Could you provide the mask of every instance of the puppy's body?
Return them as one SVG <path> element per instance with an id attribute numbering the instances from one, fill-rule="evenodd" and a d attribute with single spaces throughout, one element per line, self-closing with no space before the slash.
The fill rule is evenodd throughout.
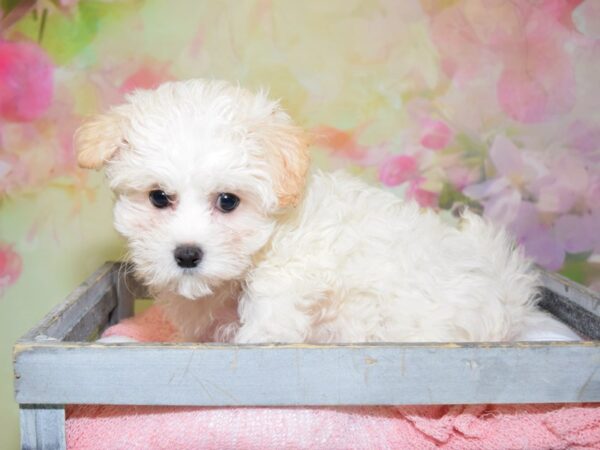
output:
<path id="1" fill-rule="evenodd" d="M 128 240 L 131 256 L 138 274 L 163 305 L 185 340 L 232 340 L 240 342 L 484 341 L 519 338 L 529 325 L 547 320 L 535 307 L 536 279 L 529 264 L 502 231 L 496 230 L 475 216 L 466 215 L 459 230 L 441 222 L 437 215 L 343 174 L 315 174 L 307 178 L 308 158 L 302 134 L 273 101 L 222 82 L 195 81 L 165 84 L 155 92 L 135 92 L 126 104 L 82 127 L 77 138 L 80 165 L 97 168 L 106 164 L 108 177 L 117 196 L 115 226 Z M 201 247 L 201 262 L 192 268 L 181 266 L 172 255 L 181 244 Z M 241 199 L 235 210 L 223 211 L 219 204 L 221 193 L 233 193 Z M 168 206 L 158 208 L 148 200 L 148 193 L 158 190 L 170 199 Z"/>
<path id="2" fill-rule="evenodd" d="M 512 246 L 506 235 L 493 229 L 476 216 L 467 215 L 460 230 L 443 223 L 437 215 L 342 173 L 328 174 L 317 173 L 310 180 L 305 197 L 298 208 L 280 219 L 271 240 L 257 258 L 256 265 L 248 274 L 240 301 L 240 317 L 243 324 L 236 337 L 237 342 L 270 342 L 469 341 L 514 339 L 523 330 L 525 318 L 535 313 L 534 303 L 536 280 L 526 260 Z"/>

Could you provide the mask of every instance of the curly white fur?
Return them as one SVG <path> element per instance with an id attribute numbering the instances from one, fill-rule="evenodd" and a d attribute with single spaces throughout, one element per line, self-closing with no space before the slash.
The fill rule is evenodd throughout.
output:
<path id="1" fill-rule="evenodd" d="M 115 227 L 126 238 L 138 276 L 150 287 L 186 340 L 224 340 L 241 342 L 487 341 L 521 339 L 531 327 L 552 322 L 535 307 L 537 278 L 529 263 L 504 232 L 467 213 L 458 230 L 442 222 L 437 215 L 342 173 L 307 175 L 308 151 L 303 134 L 283 111 L 262 92 L 256 95 L 223 82 L 193 80 L 166 84 L 154 91 L 135 91 L 125 104 L 85 124 L 75 136 L 80 165 L 90 168 L 106 167 L 111 187 L 116 192 Z M 174 248 L 185 243 L 200 246 L 205 255 L 197 268 L 179 268 L 173 256 Z M 224 214 L 214 206 L 221 192 L 235 193 L 241 200 L 238 209 Z M 162 189 L 175 200 L 170 208 L 156 209 L 147 198 L 152 189 Z M 572 337 L 567 329 L 559 327 L 557 333 Z"/>

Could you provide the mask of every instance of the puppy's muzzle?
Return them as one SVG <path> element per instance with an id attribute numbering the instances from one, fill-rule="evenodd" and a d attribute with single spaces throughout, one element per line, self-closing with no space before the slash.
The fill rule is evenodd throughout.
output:
<path id="1" fill-rule="evenodd" d="M 186 268 L 193 268 L 198 266 L 201 261 L 203 257 L 203 251 L 199 247 L 191 245 L 183 245 L 177 247 L 174 252 L 174 257 L 179 267 Z"/>

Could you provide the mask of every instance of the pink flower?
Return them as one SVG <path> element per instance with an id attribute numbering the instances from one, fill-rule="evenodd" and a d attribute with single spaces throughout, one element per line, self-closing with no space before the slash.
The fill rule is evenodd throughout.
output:
<path id="1" fill-rule="evenodd" d="M 388 159 L 381 165 L 379 173 L 379 178 L 382 183 L 387 186 L 392 187 L 408 182 L 408 189 L 406 193 L 407 198 L 415 200 L 423 207 L 433 207 L 438 205 L 438 194 L 434 192 L 421 188 L 426 179 L 420 176 L 417 158 L 410 155 L 397 155 Z"/>
<path id="2" fill-rule="evenodd" d="M 546 0 L 542 2 L 474 1 L 454 2 L 449 6 L 434 10 L 431 19 L 431 36 L 439 52 L 441 67 L 459 87 L 474 79 L 494 78 L 501 72 L 496 88 L 497 100 L 504 112 L 517 121 L 525 123 L 536 123 L 568 112 L 575 106 L 575 73 L 569 50 L 569 43 L 576 39 L 570 14 L 580 1 Z"/>
<path id="3" fill-rule="evenodd" d="M 0 242 L 0 297 L 10 285 L 14 284 L 21 274 L 22 266 L 22 261 L 20 255 L 13 251 L 12 246 Z"/>
<path id="4" fill-rule="evenodd" d="M 53 68 L 49 58 L 37 45 L 30 43 L 0 41 L 0 102 L 0 118 L 10 121 L 22 122 L 35 120 L 44 114 L 52 102 L 53 94 Z"/>
<path id="5" fill-rule="evenodd" d="M 438 194 L 434 192 L 424 189 L 421 186 L 425 180 L 421 178 L 410 180 L 409 187 L 407 194 L 407 198 L 415 200 L 421 207 L 434 207 L 438 205 Z"/>
<path id="6" fill-rule="evenodd" d="M 543 121 L 553 116 L 569 112 L 575 104 L 575 81 L 570 62 L 566 60 L 566 56 L 557 54 L 553 56 L 549 56 L 536 65 L 525 60 L 517 68 L 506 68 L 503 72 L 498 83 L 497 92 L 499 102 L 503 110 L 516 121 L 527 123 L 535 123 Z M 528 61 L 534 57 L 528 56 Z M 552 65 L 548 65 L 551 59 Z"/>
<path id="7" fill-rule="evenodd" d="M 564 15 L 570 13 L 569 9 L 560 8 L 560 2 L 546 2 L 546 8 L 533 8 L 528 15 L 523 35 L 512 48 L 507 47 L 504 52 L 504 68 L 497 86 L 498 101 L 505 112 L 515 120 L 525 123 L 537 123 L 568 112 L 574 107 L 576 99 L 575 78 L 572 62 L 565 48 L 564 40 L 569 36 L 568 30 L 560 20 Z"/>
<path id="8" fill-rule="evenodd" d="M 166 65 L 159 65 L 156 63 L 145 66 L 141 66 L 137 70 L 124 80 L 120 88 L 121 93 L 125 93 L 137 89 L 153 89 L 162 83 L 173 78 L 169 73 Z"/>
<path id="9" fill-rule="evenodd" d="M 491 19 L 498 19 L 490 15 L 478 14 L 474 22 L 466 12 L 464 6 L 459 3 L 435 12 L 431 18 L 431 33 L 432 39 L 440 54 L 441 66 L 446 74 L 460 82 L 471 80 L 479 75 L 483 68 L 490 67 L 494 62 L 493 56 L 484 46 L 484 37 L 479 35 L 473 23 L 486 21 L 485 25 L 491 24 Z"/>
<path id="10" fill-rule="evenodd" d="M 60 6 L 65 7 L 72 7 L 76 6 L 79 1 L 80 0 L 59 0 L 59 2 Z"/>
<path id="11" fill-rule="evenodd" d="M 420 142 L 422 146 L 433 150 L 437 150 L 445 148 L 448 145 L 452 138 L 452 131 L 443 121 L 426 118 L 422 120 L 422 129 Z"/>
<path id="12" fill-rule="evenodd" d="M 385 185 L 391 187 L 399 185 L 417 176 L 418 174 L 418 165 L 415 157 L 408 155 L 398 155 L 389 159 L 380 167 L 379 176 L 380 181 Z"/>

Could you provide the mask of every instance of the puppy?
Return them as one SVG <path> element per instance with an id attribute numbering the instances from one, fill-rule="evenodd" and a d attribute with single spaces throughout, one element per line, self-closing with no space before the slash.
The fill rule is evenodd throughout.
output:
<path id="1" fill-rule="evenodd" d="M 137 276 L 146 284 L 187 341 L 217 340 L 241 343 L 286 342 L 457 341 L 499 341 L 521 339 L 530 328 L 552 321 L 536 308 L 538 279 L 528 260 L 503 231 L 494 228 L 475 215 L 466 214 L 459 229 L 444 224 L 436 214 L 342 173 L 309 173 L 309 154 L 306 136 L 277 104 L 262 93 L 255 94 L 221 81 L 193 80 L 167 83 L 152 91 L 137 91 L 127 97 L 127 102 L 84 124 L 76 133 L 75 143 L 80 167 L 98 169 L 105 166 L 108 181 L 117 198 L 114 210 L 115 227 L 126 239 Z"/>

